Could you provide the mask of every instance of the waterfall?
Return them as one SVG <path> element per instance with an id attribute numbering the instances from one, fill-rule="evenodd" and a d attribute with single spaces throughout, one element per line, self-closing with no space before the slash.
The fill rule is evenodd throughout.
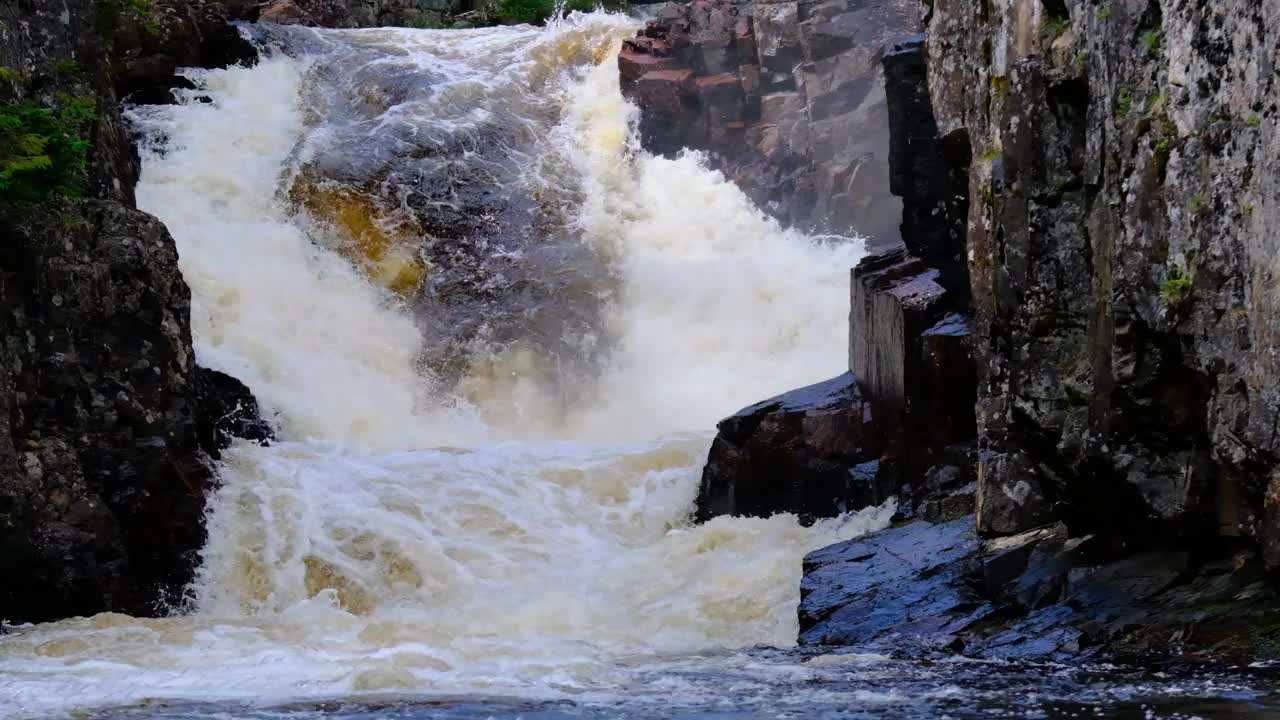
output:
<path id="1" fill-rule="evenodd" d="M 478 694 L 541 698 L 613 696 L 653 661 L 794 644 L 801 556 L 814 548 L 884 526 L 889 508 L 801 527 L 792 516 L 688 524 L 703 462 L 716 420 L 769 395 L 843 371 L 849 270 L 863 252 L 860 240 L 807 236 L 779 227 L 694 153 L 671 159 L 643 153 L 633 133 L 635 111 L 620 95 L 614 55 L 636 24 L 623 16 L 592 12 L 540 29 L 524 26 L 461 31 L 260 29 L 259 40 L 273 48 L 256 67 L 192 73 L 196 86 L 179 106 L 131 109 L 131 120 L 145 138 L 139 206 L 159 216 L 173 232 L 193 298 L 193 329 L 199 361 L 245 380 L 280 430 L 281 442 L 266 448 L 241 443 L 228 451 L 209 510 L 209 539 L 186 611 L 159 620 L 106 615 L 18 629 L 0 645 L 0 715 L 135 703 L 149 697 L 273 701 L 379 692 Z M 429 220 L 477 203 L 488 209 L 442 229 Z"/>

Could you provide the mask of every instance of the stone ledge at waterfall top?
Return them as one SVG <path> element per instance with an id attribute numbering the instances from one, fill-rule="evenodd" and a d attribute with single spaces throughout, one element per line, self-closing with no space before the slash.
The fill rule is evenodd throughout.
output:
<path id="1" fill-rule="evenodd" d="M 180 598 L 204 539 L 204 495 L 214 481 L 212 461 L 233 435 L 270 436 L 249 390 L 233 378 L 196 365 L 189 332 L 190 293 L 180 273 L 173 239 L 158 219 L 132 208 L 137 168 L 117 105 L 114 76 L 106 52 L 111 42 L 99 35 L 98 7 L 87 0 L 68 0 L 53 10 L 0 0 L 0 26 L 7 41 L 0 47 L 0 64 L 14 71 L 0 83 L 0 103 L 57 103 L 69 96 L 92 99 L 97 111 L 84 130 L 89 139 L 82 199 L 53 198 L 38 204 L 17 204 L 7 196 L 0 200 L 0 358 L 0 598 L 0 621 L 36 621 L 113 610 L 148 616 Z"/>

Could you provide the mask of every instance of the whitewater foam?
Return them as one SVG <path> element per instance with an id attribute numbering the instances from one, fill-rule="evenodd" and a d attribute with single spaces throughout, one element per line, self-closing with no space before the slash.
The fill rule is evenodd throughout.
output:
<path id="1" fill-rule="evenodd" d="M 138 201 L 172 229 L 193 296 L 193 328 L 199 361 L 245 380 L 280 427 L 282 442 L 267 449 L 242 443 L 226 454 L 221 487 L 210 499 L 209 537 L 187 615 L 147 620 L 108 614 L 19 629 L 0 640 L 0 714 L 17 716 L 165 698 L 280 700 L 380 692 L 511 694 L 542 698 L 617 692 L 652 660 L 795 642 L 800 558 L 810 549 L 885 525 L 893 508 L 880 508 L 802 528 L 792 516 L 688 523 L 714 421 L 764 396 L 842 372 L 849 268 L 862 253 L 860 242 L 807 238 L 779 227 L 694 153 L 668 160 L 640 152 L 631 130 L 636 113 L 619 94 L 614 52 L 636 25 L 619 15 L 577 15 L 548 29 L 309 31 L 323 53 L 276 54 L 252 68 L 200 73 L 188 103 L 130 113 L 148 137 Z M 599 256 L 616 284 L 599 329 L 605 359 L 571 396 L 522 372 L 529 348 L 498 347 L 455 386 L 443 386 L 422 367 L 423 336 L 408 304 L 323 243 L 286 195 L 299 166 L 324 152 L 336 134 L 314 98 L 355 57 L 364 80 L 411 62 L 439 86 L 382 109 L 373 122 L 390 146 L 501 113 L 542 142 L 520 151 L 529 164 L 524 181 L 570 208 L 569 227 Z"/>

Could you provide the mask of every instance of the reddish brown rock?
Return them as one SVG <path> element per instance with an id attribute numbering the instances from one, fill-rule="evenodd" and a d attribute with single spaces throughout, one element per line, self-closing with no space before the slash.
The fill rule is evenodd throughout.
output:
<path id="1" fill-rule="evenodd" d="M 630 47 L 630 43 L 635 41 L 628 41 L 621 52 L 618 59 L 620 73 L 621 85 L 625 92 L 633 92 L 636 82 L 647 73 L 658 71 L 666 71 L 676 69 L 676 59 L 646 53 Z"/>
<path id="2" fill-rule="evenodd" d="M 686 147 L 705 151 L 710 163 L 743 189 L 757 205 L 786 222 L 844 233 L 853 230 L 890 243 L 898 237 L 901 203 L 889 193 L 887 120 L 878 57 L 882 45 L 914 27 L 914 15 L 895 0 L 861 0 L 853 10 L 844 0 L 761 2 L 743 5 L 729 0 L 693 0 L 669 5 L 633 39 L 627 42 L 618 62 L 623 92 L 641 108 L 640 135 L 645 148 L 671 157 Z M 696 74 L 700 102 L 673 111 L 669 92 L 651 99 L 637 88 L 637 79 L 650 69 L 689 69 Z M 845 181 L 857 177 L 857 188 L 832 189 L 829 164 L 841 168 Z M 730 89 L 727 76 L 735 76 L 740 93 Z M 825 125 L 811 128 L 811 120 L 821 120 Z M 745 133 L 735 126 L 747 123 Z"/>
<path id="3" fill-rule="evenodd" d="M 694 71 L 686 69 L 677 69 L 673 70 L 656 70 L 645 73 L 635 82 L 635 96 L 651 108 L 659 112 L 678 114 L 687 110 L 692 96 L 692 82 L 695 76 Z"/>
<path id="4" fill-rule="evenodd" d="M 724 73 L 717 75 L 697 78 L 694 82 L 697 95 L 703 111 L 714 126 L 740 123 L 745 114 L 745 96 L 741 81 L 736 73 Z"/>

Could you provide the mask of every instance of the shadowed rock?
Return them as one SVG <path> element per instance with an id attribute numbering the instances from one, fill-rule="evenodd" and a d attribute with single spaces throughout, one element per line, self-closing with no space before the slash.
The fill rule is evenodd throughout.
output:
<path id="1" fill-rule="evenodd" d="M 777 513 L 796 513 L 808 518 L 830 516 L 884 502 L 892 491 L 878 465 L 879 443 L 869 407 L 852 372 L 763 401 L 721 421 L 705 467 L 697 505 L 697 520 L 704 521 L 718 515 L 768 516 Z"/>
<path id="2" fill-rule="evenodd" d="M 65 97 L 92 98 L 97 113 L 83 128 L 89 146 L 82 199 L 50 198 L 39 204 L 20 204 L 7 193 L 0 194 L 0 471 L 0 620 L 15 622 L 48 620 L 109 610 L 152 616 L 177 602 L 191 578 L 204 537 L 204 497 L 215 481 L 211 459 L 237 434 L 264 438 L 271 430 L 256 417 L 256 403 L 242 383 L 196 365 L 189 328 L 190 299 L 172 238 L 158 219 L 132 208 L 137 169 L 120 114 L 108 51 L 127 47 L 102 36 L 101 3 L 67 0 L 56 5 L 0 2 L 0 66 L 18 69 L 0 84 L 0 101 L 62 102 Z"/>
<path id="3" fill-rule="evenodd" d="M 1263 580 L 1262 563 L 1255 551 L 1240 551 L 1220 561 L 1197 565 L 1186 552 L 1132 553 L 1095 537 L 1071 538 L 1062 523 L 983 542 L 974 534 L 972 515 L 942 524 L 915 522 L 818 550 L 805 557 L 799 612 L 802 645 L 838 644 L 898 653 L 935 649 L 981 657 L 1071 660 L 1106 654 L 1174 655 L 1182 653 L 1246 659 L 1274 656 L 1280 630 L 1274 590 Z"/>

